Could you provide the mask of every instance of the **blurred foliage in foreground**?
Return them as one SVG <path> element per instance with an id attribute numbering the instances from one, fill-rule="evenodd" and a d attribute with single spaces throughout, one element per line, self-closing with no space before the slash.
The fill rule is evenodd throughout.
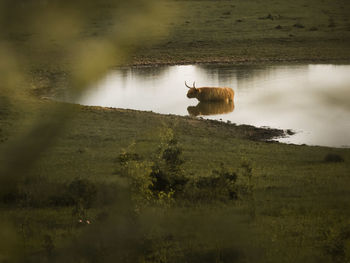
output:
<path id="1" fill-rule="evenodd" d="M 60 182 L 37 181 L 33 178 L 16 194 L 1 201 L 4 206 L 16 206 L 23 212 L 14 216 L 15 221 L 19 226 L 19 244 L 24 247 L 24 256 L 28 262 L 48 261 L 53 262 L 210 262 L 220 261 L 227 262 L 234 260 L 254 262 L 258 251 L 251 242 L 250 230 L 245 229 L 250 216 L 243 215 L 242 210 L 232 205 L 252 193 L 246 191 L 244 180 L 237 183 L 237 174 L 228 170 L 223 166 L 218 170 L 212 170 L 213 177 L 190 177 L 185 175 L 182 169 L 182 149 L 171 129 L 165 129 L 162 133 L 164 135 L 151 158 L 146 158 L 133 152 L 133 145 L 116 157 L 116 168 L 113 177 L 108 183 L 96 182 L 90 179 L 76 178 L 67 184 Z M 53 221 L 43 219 L 48 211 L 54 212 Z M 47 232 L 40 230 L 40 226 L 48 230 Z M 37 215 L 29 210 L 39 211 Z"/>
<path id="2" fill-rule="evenodd" d="M 141 129 L 155 123 L 153 118 L 137 118 L 135 113 L 118 112 L 107 109 L 92 109 L 38 100 L 34 95 L 40 87 L 50 89 L 59 83 L 75 91 L 77 96 L 109 67 L 121 64 L 140 46 L 145 50 L 154 37 L 165 32 L 164 21 L 168 18 L 163 1 L 11 1 L 2 0 L 0 4 L 0 75 L 0 123 L 11 128 L 0 127 L 0 262 L 233 262 L 297 262 L 300 258 L 307 262 L 347 262 L 349 257 L 348 200 L 348 151 L 342 150 L 264 144 L 235 138 L 231 128 L 216 124 L 216 128 L 191 120 L 182 121 L 182 135 L 179 140 L 172 130 L 166 129 L 161 133 L 163 137 L 150 156 L 130 148 L 118 154 L 105 154 L 123 140 L 132 138 Z M 237 11 L 231 1 L 174 1 L 171 6 L 184 2 L 193 20 L 183 18 L 175 40 L 166 43 L 181 60 L 200 53 L 198 48 L 210 42 L 198 35 L 198 24 L 202 29 L 200 34 L 217 41 L 218 34 L 208 34 L 208 25 L 217 26 L 210 33 L 221 27 L 220 35 L 231 38 L 238 35 L 227 33 L 226 23 L 233 32 L 242 25 L 228 8 L 241 15 L 242 8 L 247 12 L 259 7 L 252 2 L 242 1 Z M 252 19 L 252 35 L 256 33 L 254 23 L 260 23 L 281 35 L 286 33 L 270 25 L 281 20 L 259 19 L 271 11 L 264 9 Z M 210 169 L 202 163 L 212 162 L 215 155 L 233 165 L 229 168 L 221 166 Z M 75 109 L 81 109 L 78 114 L 89 122 L 79 119 L 80 127 L 74 131 L 69 121 Z M 65 150 L 50 148 L 65 129 L 71 133 L 61 143 Z M 276 58 L 276 46 L 264 51 L 259 41 L 259 49 L 248 49 L 244 41 L 244 51 L 257 50 Z M 115 162 L 115 174 L 97 171 L 103 166 Z M 121 120 L 127 128 L 118 130 L 123 136 L 115 136 L 115 119 Z M 53 164 L 49 167 L 41 166 L 39 159 L 52 149 L 51 156 L 44 156 Z M 220 41 L 231 52 L 242 52 L 231 45 L 238 41 Z M 192 165 L 208 172 L 193 174 L 184 168 Z M 242 155 L 249 155 L 255 162 L 238 161 Z M 167 55 L 170 49 L 155 50 L 158 56 Z M 225 16 L 208 24 L 206 16 L 213 17 Z M 182 42 L 187 53 L 175 53 Z M 196 156 L 190 162 L 184 156 L 192 156 L 196 149 Z M 216 42 L 211 42 L 217 52 L 222 53 Z M 211 7 L 202 10 L 202 2 L 207 2 Z M 81 171 L 85 165 L 96 169 L 83 169 L 93 175 Z M 286 14 L 283 19 L 295 21 Z M 12 135 L 1 136 L 10 130 Z M 267 251 L 261 251 L 256 247 L 263 247 Z M 181 143 L 187 147 L 182 150 Z"/>
<path id="3" fill-rule="evenodd" d="M 54 182 L 31 173 L 31 169 L 44 153 L 67 126 L 75 107 L 58 103 L 43 103 L 31 96 L 41 80 L 33 79 L 31 73 L 58 72 L 64 68 L 65 83 L 78 97 L 91 82 L 97 79 L 110 67 L 122 64 L 133 49 L 152 40 L 153 36 L 164 33 L 161 25 L 165 20 L 163 6 L 159 1 L 146 0 L 114 1 L 105 0 L 101 1 L 15 1 L 9 0 L 0 2 L 0 73 L 2 77 L 0 86 L 1 118 L 6 119 L 8 112 L 21 112 L 16 121 L 25 123 L 0 150 L 0 185 L 1 207 L 8 212 L 0 217 L 0 262 L 7 262 L 205 262 L 242 258 L 243 252 L 240 248 L 246 238 L 239 234 L 239 218 L 235 211 L 227 210 L 222 216 L 223 210 L 213 213 L 212 209 L 195 209 L 190 214 L 175 206 L 176 199 L 191 192 L 191 199 L 230 200 L 237 198 L 235 187 L 236 174 L 215 171 L 214 179 L 202 178 L 190 183 L 182 168 L 181 151 L 171 131 L 165 133 L 170 139 L 161 144 L 153 162 L 138 160 L 136 154 L 123 153 L 119 158 L 121 166 L 114 183 L 104 184 L 93 182 L 80 176 L 68 183 Z M 58 224 L 63 224 L 63 233 L 43 231 L 54 228 Z M 106 25 L 93 31 L 96 20 L 105 21 Z"/>
<path id="4" fill-rule="evenodd" d="M 23 107 L 26 112 L 35 110 L 28 107 L 29 92 L 41 84 L 30 79 L 30 72 L 53 68 L 57 71 L 61 68 L 68 69 L 66 80 L 66 84 L 78 96 L 88 84 L 100 77 L 109 67 L 122 63 L 132 49 L 136 47 L 143 41 L 152 41 L 152 35 L 162 33 L 162 28 L 157 26 L 163 22 L 162 9 L 157 1 L 144 1 L 140 0 L 122 1 L 34 1 L 0 1 L 0 28 L 1 32 L 0 47 L 1 101 L 17 108 Z M 11 191 L 15 188 L 16 182 L 38 158 L 40 153 L 48 147 L 63 128 L 72 112 L 70 106 L 57 104 L 53 106 L 42 108 L 38 107 L 39 111 L 48 112 L 45 117 L 32 114 L 26 117 L 25 122 L 33 122 L 18 140 L 11 145 L 10 149 L 6 149 L 5 164 L 1 168 L 2 191 Z M 99 18 L 109 23 L 103 30 L 94 32 L 90 29 Z M 26 41 L 20 41 L 24 36 Z"/>

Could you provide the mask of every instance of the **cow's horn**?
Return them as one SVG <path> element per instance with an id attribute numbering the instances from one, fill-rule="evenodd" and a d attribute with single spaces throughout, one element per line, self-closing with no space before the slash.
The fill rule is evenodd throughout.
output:
<path id="1" fill-rule="evenodd" d="M 185 85 L 187 88 L 191 88 L 191 87 L 187 85 L 186 81 L 185 80 Z"/>

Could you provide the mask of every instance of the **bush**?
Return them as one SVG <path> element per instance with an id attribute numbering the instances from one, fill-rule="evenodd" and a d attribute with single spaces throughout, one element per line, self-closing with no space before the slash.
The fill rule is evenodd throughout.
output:
<path id="1" fill-rule="evenodd" d="M 183 191 L 184 188 L 188 181 L 188 179 L 182 174 L 173 173 L 163 168 L 165 167 L 159 167 L 158 165 L 154 165 L 153 167 L 152 165 L 152 171 L 150 175 L 154 183 L 151 187 L 151 189 L 154 193 L 163 192 L 168 193 L 171 191 L 173 191 L 177 194 Z"/>
<path id="2" fill-rule="evenodd" d="M 330 153 L 326 155 L 324 159 L 324 162 L 344 162 L 344 161 L 343 157 L 337 154 L 332 154 Z"/>
<path id="3" fill-rule="evenodd" d="M 72 200 L 75 205 L 80 205 L 85 209 L 86 209 L 90 208 L 96 196 L 97 192 L 96 186 L 88 180 L 86 179 L 75 179 L 69 184 L 68 188 L 68 192 Z"/>
<path id="4" fill-rule="evenodd" d="M 297 23 L 293 25 L 293 27 L 300 28 L 304 28 L 305 26 L 300 23 Z"/>
<path id="5" fill-rule="evenodd" d="M 165 196 L 162 193 L 168 194 L 172 192 L 175 198 L 179 196 L 183 191 L 188 181 L 184 173 L 183 166 L 185 162 L 182 156 L 182 148 L 178 144 L 178 142 L 174 134 L 172 129 L 166 129 L 162 135 L 162 139 L 158 147 L 157 153 L 154 159 L 154 164 L 152 167 L 152 171 L 150 175 L 154 183 L 151 189 L 156 195 L 161 196 Z"/>
<path id="6" fill-rule="evenodd" d="M 189 199 L 193 202 L 199 202 L 204 201 L 208 202 L 217 201 L 221 201 L 225 202 L 230 200 L 234 200 L 238 198 L 236 183 L 237 179 L 237 175 L 235 172 L 231 172 L 226 169 L 221 162 L 221 166 L 220 170 L 213 170 L 211 176 L 207 177 L 200 176 L 194 178 L 190 180 L 186 187 L 184 194 L 185 199 Z"/>
<path id="7" fill-rule="evenodd" d="M 120 163 L 121 165 L 125 165 L 128 163 L 126 162 L 133 161 L 141 161 L 141 157 L 138 154 L 134 153 L 124 152 L 120 154 L 117 159 L 118 163 Z"/>
<path id="8" fill-rule="evenodd" d="M 325 235 L 329 238 L 328 243 L 325 248 L 326 253 L 331 256 L 333 262 L 339 263 L 344 262 L 350 262 L 350 226 L 346 226 L 341 228 L 336 231 L 330 231 Z"/>
<path id="9" fill-rule="evenodd" d="M 155 154 L 151 156 L 150 161 L 146 161 L 138 154 L 125 151 L 119 155 L 117 159 L 119 164 L 117 171 L 121 176 L 128 179 L 131 188 L 132 198 L 136 203 L 137 208 L 143 205 L 165 203 L 170 204 L 175 201 L 182 201 L 187 202 L 187 198 L 191 202 L 198 202 L 202 201 L 207 202 L 218 201 L 225 202 L 238 199 L 237 176 L 236 172 L 230 171 L 221 163 L 219 169 L 214 169 L 210 177 L 196 176 L 190 178 L 186 176 L 183 168 L 184 160 L 182 156 L 182 148 L 179 146 L 172 129 L 166 129 L 162 134 L 161 141 Z M 250 183 L 252 170 L 250 164 L 242 166 L 244 176 Z M 244 192 L 249 192 L 246 188 Z"/>
<path id="10" fill-rule="evenodd" d="M 43 207 L 64 206 L 73 205 L 72 199 L 67 192 L 67 187 L 64 183 L 52 182 L 48 181 L 45 177 L 32 176 L 28 176 L 25 181 L 18 183 L 17 188 L 10 193 L 6 193 L 2 195 L 0 201 L 6 204 L 16 204 L 22 207 Z"/>

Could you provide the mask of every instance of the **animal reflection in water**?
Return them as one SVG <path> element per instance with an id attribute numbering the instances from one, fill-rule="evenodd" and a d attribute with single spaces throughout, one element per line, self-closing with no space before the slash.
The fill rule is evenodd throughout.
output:
<path id="1" fill-rule="evenodd" d="M 188 113 L 192 116 L 202 116 L 211 115 L 226 114 L 232 112 L 234 109 L 234 102 L 232 101 L 227 101 L 229 102 L 223 101 L 213 101 L 211 102 L 200 102 L 195 106 L 189 106 L 187 109 Z"/>
<path id="2" fill-rule="evenodd" d="M 185 86 L 189 89 L 187 95 L 188 98 L 195 98 L 199 100 L 201 102 L 214 102 L 212 101 L 228 102 L 233 101 L 234 96 L 234 92 L 231 88 L 223 87 L 206 87 L 196 88 L 195 86 L 195 82 L 194 82 L 192 87 L 188 86 L 186 82 L 185 81 Z"/>

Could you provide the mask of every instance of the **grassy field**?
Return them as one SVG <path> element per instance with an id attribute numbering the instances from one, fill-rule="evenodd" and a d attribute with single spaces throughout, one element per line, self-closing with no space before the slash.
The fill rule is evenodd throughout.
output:
<path id="1" fill-rule="evenodd" d="M 23 66 L 31 82 L 19 90 L 20 96 L 12 98 L 12 93 L 6 90 L 0 95 L 0 174 L 16 177 L 16 188 L 5 179 L 1 181 L 0 224 L 0 262 L 251 262 L 350 262 L 350 192 L 350 149 L 290 145 L 263 141 L 282 135 L 282 131 L 261 129 L 193 118 L 136 111 L 64 104 L 40 98 L 67 88 L 72 64 L 71 57 L 58 59 L 62 51 L 58 42 L 47 54 L 37 46 L 28 44 L 36 35 L 20 35 L 11 39 L 14 49 L 20 50 L 23 56 L 35 58 Z M 135 45 L 139 52 L 124 63 L 136 65 L 150 64 L 214 62 L 246 63 L 273 62 L 348 62 L 350 58 L 350 3 L 346 1 L 198 1 L 165 1 L 167 19 L 160 27 L 169 32 L 155 37 L 157 41 Z M 83 35 L 98 36 L 109 28 L 108 14 L 112 7 L 100 6 L 90 28 Z M 33 151 L 22 152 L 13 145 L 24 145 Z"/>
<path id="2" fill-rule="evenodd" d="M 347 258 L 349 208 L 349 165 L 350 151 L 346 149 L 335 149 L 324 147 L 314 147 L 262 142 L 258 140 L 279 132 L 269 132 L 251 127 L 236 126 L 218 122 L 211 122 L 188 118 L 144 112 L 75 106 L 76 115 L 59 137 L 54 146 L 45 152 L 25 181 L 20 184 L 19 196 L 3 204 L 3 218 L 9 218 L 19 226 L 20 244 L 25 243 L 24 256 L 31 255 L 34 261 L 38 259 L 34 251 L 45 257 L 47 248 L 46 239 L 51 240 L 54 252 L 58 254 L 74 235 L 78 239 L 82 229 L 77 222 L 82 216 L 73 212 L 76 207 L 72 204 L 67 204 L 60 199 L 70 196 L 66 189 L 78 178 L 86 180 L 96 187 L 97 194 L 93 194 L 92 206 L 84 210 L 84 216 L 100 227 L 106 223 L 99 218 L 116 207 L 109 202 L 115 198 L 114 185 L 123 172 L 118 172 L 118 156 L 124 152 L 136 153 L 144 160 L 154 162 L 154 156 L 167 130 L 171 130 L 182 150 L 183 174 L 188 178 L 213 177 L 213 170 L 219 169 L 221 162 L 228 171 L 233 171 L 238 174 L 237 187 L 247 184 L 244 172 L 246 162 L 251 169 L 251 194 L 242 193 L 236 201 L 226 197 L 218 199 L 213 192 L 217 191 L 215 184 L 203 193 L 210 198 L 193 202 L 189 205 L 184 197 L 175 198 L 173 204 L 162 212 L 154 212 L 159 221 L 147 219 L 144 209 L 138 216 L 147 223 L 147 230 L 141 233 L 149 237 L 151 229 L 162 227 L 160 237 L 155 234 L 159 241 L 146 262 L 194 262 L 187 253 L 189 248 L 194 249 L 197 260 L 204 262 L 212 262 L 219 252 L 224 254 L 218 258 L 224 262 L 231 262 L 232 256 L 225 254 L 225 248 L 229 251 L 237 250 L 245 255 L 240 261 L 256 262 L 258 256 L 264 262 L 334 262 Z M 335 162 L 324 159 L 330 154 L 341 156 L 345 162 Z M 200 238 L 192 240 L 184 232 L 188 227 Z M 203 223 L 203 217 L 213 216 L 213 213 L 224 217 Z M 3 129 L 3 134 L 12 134 L 13 125 Z M 141 161 L 142 175 L 147 179 L 147 169 Z M 171 219 L 186 225 L 167 224 Z M 174 236 L 170 242 L 162 240 L 167 235 Z M 218 244 L 227 240 L 230 244 L 223 246 Z M 247 250 L 256 253 L 251 259 Z M 99 243 L 104 241 L 90 233 Z M 24 125 L 17 125 L 16 132 L 21 133 L 20 127 Z M 101 261 L 109 261 L 101 254 Z M 238 242 L 232 237 L 241 236 Z M 89 249 L 83 244 L 85 253 Z M 188 215 L 184 220 L 182 212 Z M 156 253 L 163 253 L 164 259 Z M 139 170 L 136 166 L 128 169 Z M 193 190 L 186 190 L 191 195 Z M 121 204 L 116 202 L 117 209 Z M 175 248 L 181 252 L 173 252 Z"/>
<path id="3" fill-rule="evenodd" d="M 134 60 L 136 64 L 160 62 L 161 63 L 177 63 L 210 62 L 217 61 L 221 62 L 304 61 L 314 62 L 331 61 L 349 61 L 350 55 L 349 45 L 350 33 L 350 23 L 349 19 L 350 5 L 347 1 L 307 1 L 299 0 L 290 2 L 284 1 L 274 1 L 176 1 L 169 3 L 171 11 L 168 16 L 174 20 L 165 25 L 169 30 L 170 34 L 159 41 L 163 42 L 155 47 L 142 49 Z"/>

